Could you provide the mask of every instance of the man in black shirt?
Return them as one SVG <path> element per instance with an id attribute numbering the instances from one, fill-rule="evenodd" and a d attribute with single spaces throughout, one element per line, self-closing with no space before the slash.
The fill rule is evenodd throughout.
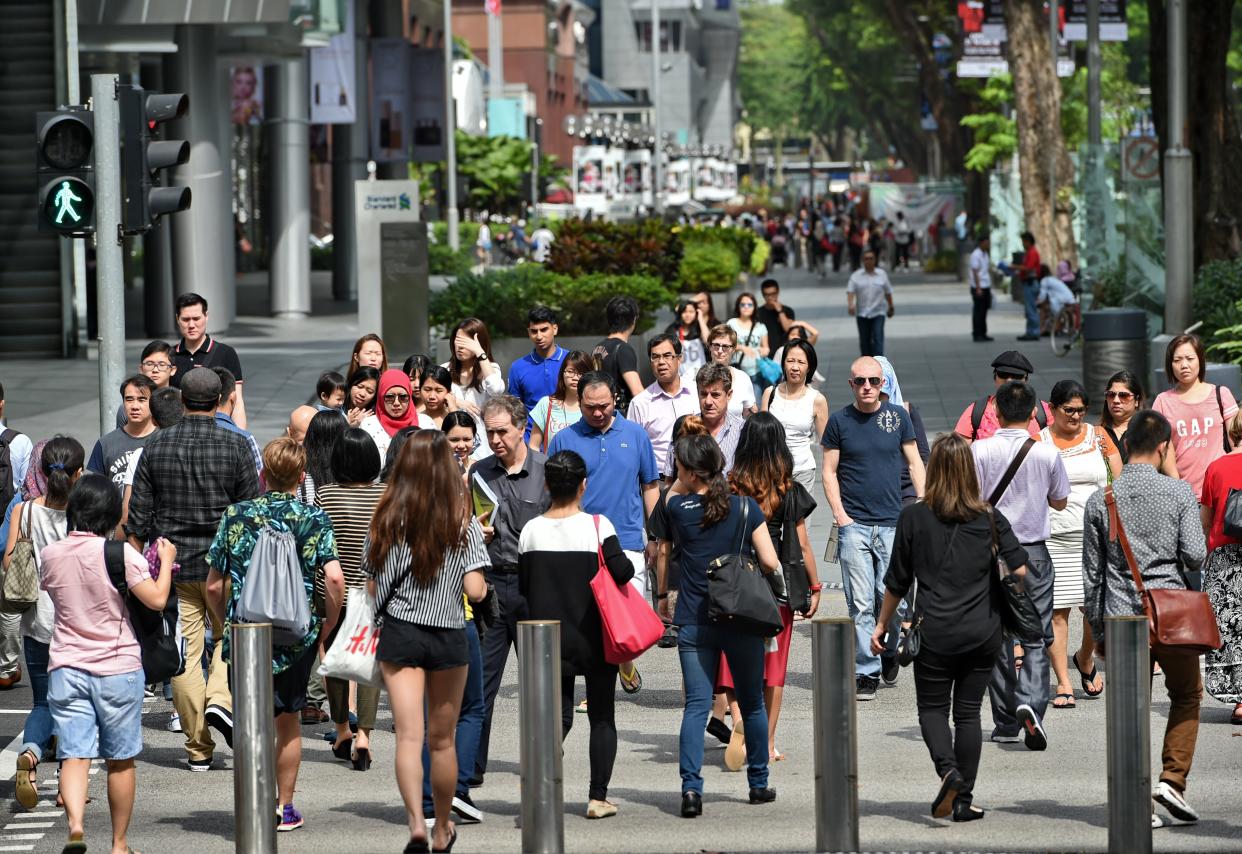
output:
<path id="1" fill-rule="evenodd" d="M 638 360 L 636 352 L 628 342 L 635 329 L 639 314 L 639 307 L 631 296 L 613 297 L 606 306 L 606 317 L 608 325 L 608 336 L 594 348 L 593 354 L 600 362 L 600 370 L 612 377 L 617 391 L 616 410 L 623 413 L 627 411 L 630 401 L 643 391 L 643 385 L 638 373 Z"/>
<path id="2" fill-rule="evenodd" d="M 774 353 L 786 343 L 789 331 L 796 318 L 795 310 L 781 304 L 779 282 L 770 278 L 762 281 L 761 288 L 764 303 L 756 309 L 756 319 L 764 325 L 767 331 L 769 352 Z M 807 337 L 810 344 L 814 345 L 818 337 L 817 333 Z"/>
<path id="3" fill-rule="evenodd" d="M 214 340 L 206 331 L 208 319 L 208 306 L 206 298 L 194 293 L 187 293 L 178 297 L 175 303 L 177 324 L 182 337 L 172 354 L 175 370 L 170 383 L 179 388 L 181 380 L 193 367 L 225 368 L 232 374 L 236 382 L 236 402 L 232 417 L 237 426 L 246 429 L 248 425 L 243 395 L 243 373 L 236 351 L 228 345 Z"/>

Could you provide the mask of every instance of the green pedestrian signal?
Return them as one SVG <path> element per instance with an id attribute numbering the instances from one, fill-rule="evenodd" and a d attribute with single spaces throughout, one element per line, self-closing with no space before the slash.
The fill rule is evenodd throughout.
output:
<path id="1" fill-rule="evenodd" d="M 84 236 L 94 232 L 95 181 L 93 140 L 94 136 L 94 115 L 83 107 L 66 107 L 55 111 L 37 113 L 36 121 L 36 171 L 39 230 L 69 236 Z"/>
<path id="2" fill-rule="evenodd" d="M 91 221 L 94 208 L 94 196 L 92 188 L 79 178 L 65 177 L 51 182 L 43 193 L 44 203 L 43 217 L 58 229 L 67 232 L 81 231 L 83 223 Z"/>

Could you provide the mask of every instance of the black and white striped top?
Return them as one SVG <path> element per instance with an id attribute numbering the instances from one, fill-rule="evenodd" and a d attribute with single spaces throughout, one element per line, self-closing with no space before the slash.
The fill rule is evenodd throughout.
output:
<path id="1" fill-rule="evenodd" d="M 430 586 L 419 586 L 410 571 L 410 556 L 408 547 L 403 543 L 391 548 L 381 571 L 372 567 L 366 557 L 369 551 L 369 537 L 363 546 L 362 571 L 377 582 L 376 603 L 387 603 L 382 615 L 424 627 L 462 629 L 465 625 L 462 577 L 468 572 L 481 571 L 491 564 L 478 520 L 472 517 L 467 528 L 464 544 L 446 552 L 441 566 Z"/>

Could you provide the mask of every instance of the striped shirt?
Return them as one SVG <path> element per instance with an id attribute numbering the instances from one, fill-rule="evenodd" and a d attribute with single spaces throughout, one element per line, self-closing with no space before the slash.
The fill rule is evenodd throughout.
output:
<path id="1" fill-rule="evenodd" d="M 473 516 L 468 525 L 463 543 L 446 551 L 441 566 L 430 585 L 420 586 L 411 574 L 409 548 L 402 542 L 390 549 L 382 568 L 373 567 L 365 558 L 369 545 L 369 535 L 363 547 L 362 571 L 377 582 L 376 602 L 388 602 L 381 615 L 420 626 L 451 629 L 465 628 L 462 581 L 465 573 L 480 571 L 491 565 L 479 523 Z"/>
<path id="2" fill-rule="evenodd" d="M 386 483 L 369 483 L 364 485 L 348 486 L 334 483 L 318 487 L 315 491 L 314 503 L 328 514 L 335 531 L 338 555 L 347 588 L 357 588 L 365 585 L 367 577 L 362 571 L 363 545 L 366 540 L 375 509 L 386 490 Z M 321 572 L 316 579 L 316 596 L 323 596 L 323 576 Z"/>

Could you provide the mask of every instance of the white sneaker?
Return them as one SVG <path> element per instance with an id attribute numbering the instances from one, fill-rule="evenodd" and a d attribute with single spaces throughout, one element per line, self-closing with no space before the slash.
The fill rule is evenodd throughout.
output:
<path id="1" fill-rule="evenodd" d="M 1153 830 L 1162 828 L 1167 826 L 1168 823 L 1162 816 L 1155 812 L 1153 812 L 1151 826 Z"/>
<path id="2" fill-rule="evenodd" d="M 1183 794 L 1175 789 L 1172 785 L 1164 781 L 1159 781 L 1152 796 L 1155 801 L 1164 807 L 1175 818 L 1181 821 L 1191 823 L 1198 821 L 1199 815 L 1186 801 Z"/>
<path id="3" fill-rule="evenodd" d="M 178 713 L 173 712 L 166 726 L 167 731 L 177 733 L 183 732 Z"/>

